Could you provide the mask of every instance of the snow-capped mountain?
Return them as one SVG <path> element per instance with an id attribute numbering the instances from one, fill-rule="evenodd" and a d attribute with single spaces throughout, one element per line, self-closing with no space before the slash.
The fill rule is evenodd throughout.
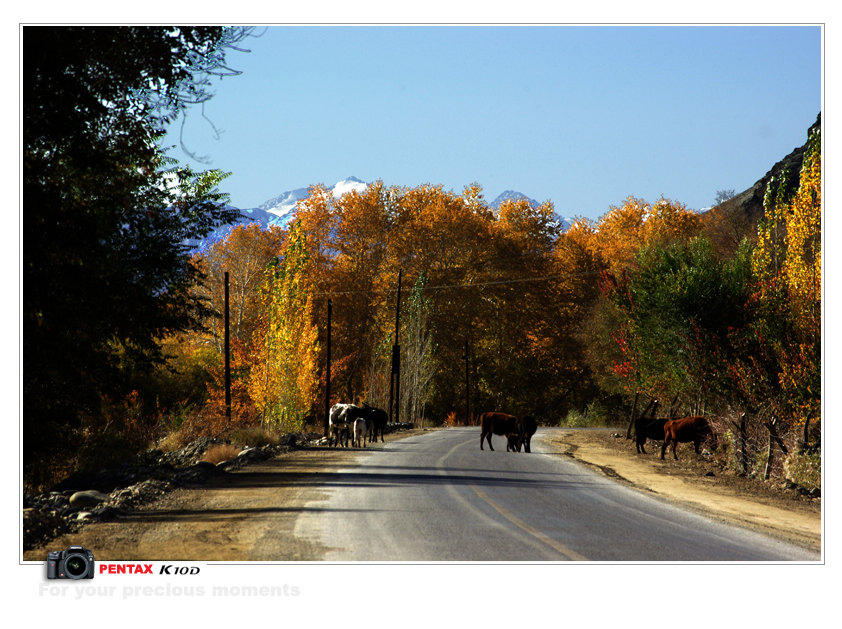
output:
<path id="1" fill-rule="evenodd" d="M 262 226 L 275 225 L 285 227 L 289 221 L 299 201 L 305 199 L 309 196 L 309 187 L 304 187 L 285 192 L 265 202 L 256 208 L 240 210 L 246 218 L 246 222 L 259 222 Z M 363 192 L 368 184 L 355 177 L 349 177 L 336 183 L 332 188 L 333 198 L 338 198 L 347 193 L 353 191 Z"/>
<path id="2" fill-rule="evenodd" d="M 271 225 L 286 228 L 296 208 L 298 202 L 309 197 L 309 187 L 303 187 L 284 192 L 254 208 L 240 209 L 243 218 L 237 224 L 244 224 L 257 223 L 265 230 Z M 352 191 L 363 192 L 369 185 L 356 177 L 351 176 L 336 183 L 331 188 L 334 198 L 338 198 Z M 531 205 L 538 205 L 537 201 L 517 191 L 507 190 L 497 196 L 488 206 L 497 211 L 504 201 L 526 199 Z M 206 245 L 226 236 L 233 227 L 227 226 L 218 230 L 205 239 L 202 244 Z M 565 230 L 573 223 L 572 219 L 556 215 L 561 229 Z"/>

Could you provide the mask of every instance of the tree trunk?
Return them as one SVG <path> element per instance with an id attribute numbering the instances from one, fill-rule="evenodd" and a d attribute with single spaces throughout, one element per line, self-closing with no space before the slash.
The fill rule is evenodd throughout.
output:
<path id="1" fill-rule="evenodd" d="M 635 394 L 633 405 L 630 415 L 629 421 L 627 429 L 626 439 L 632 439 L 632 428 L 634 424 L 635 414 L 637 407 L 639 396 L 639 390 Z"/>
<path id="2" fill-rule="evenodd" d="M 774 448 L 774 443 L 777 441 L 783 447 L 783 444 L 779 437 L 777 435 L 775 429 L 775 424 L 778 418 L 774 418 L 766 424 L 769 434 L 766 465 L 764 472 L 764 479 L 766 480 L 770 479 L 773 462 Z M 782 452 L 786 453 L 786 448 L 782 447 Z"/>
<path id="3" fill-rule="evenodd" d="M 739 423 L 735 422 L 732 422 L 738 433 L 739 445 L 739 458 L 740 468 L 743 474 L 748 474 L 747 436 L 746 435 L 746 414 L 741 412 Z"/>

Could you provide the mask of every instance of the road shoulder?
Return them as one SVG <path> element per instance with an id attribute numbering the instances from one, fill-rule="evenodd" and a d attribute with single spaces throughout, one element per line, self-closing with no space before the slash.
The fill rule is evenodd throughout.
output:
<path id="1" fill-rule="evenodd" d="M 760 481 L 712 471 L 690 450 L 679 453 L 680 461 L 660 461 L 654 442 L 645 455 L 636 453 L 632 442 L 617 434 L 617 429 L 593 430 L 578 430 L 545 428 L 539 430 L 542 441 L 552 453 L 571 458 L 627 485 L 719 520 L 749 528 L 821 553 L 822 523 L 820 500 L 805 500 L 779 492 Z"/>

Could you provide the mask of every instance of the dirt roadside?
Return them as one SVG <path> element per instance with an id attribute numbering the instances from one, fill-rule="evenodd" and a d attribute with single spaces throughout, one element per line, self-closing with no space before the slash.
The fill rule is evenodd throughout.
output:
<path id="1" fill-rule="evenodd" d="M 116 521 L 87 524 L 72 535 L 63 536 L 23 554 L 24 561 L 43 561 L 48 550 L 59 550 L 75 544 L 93 549 L 97 560 L 292 561 L 320 561 L 326 550 L 294 535 L 295 524 L 299 513 L 319 508 L 319 501 L 325 497 L 325 484 L 339 468 L 352 466 L 362 451 L 320 448 L 294 451 L 226 474 L 204 485 L 172 491 L 155 502 L 120 516 Z M 617 480 L 713 517 L 755 529 L 816 551 L 821 551 L 821 501 L 805 499 L 755 480 L 724 474 L 690 451 L 679 451 L 680 461 L 660 461 L 654 447 L 645 455 L 637 455 L 631 442 L 615 436 L 616 430 L 589 430 L 539 429 L 540 440 L 557 455 L 569 457 Z M 426 432 L 420 428 L 387 436 L 387 442 Z"/>
<path id="2" fill-rule="evenodd" d="M 691 444 L 682 444 L 678 451 L 679 461 L 672 460 L 670 451 L 664 461 L 659 460 L 660 450 L 656 442 L 647 445 L 647 454 L 637 454 L 633 443 L 616 429 L 584 430 L 550 429 L 543 434 L 544 441 L 561 455 L 570 457 L 618 481 L 701 513 L 709 517 L 746 527 L 817 552 L 821 552 L 822 532 L 821 499 L 803 497 L 793 490 L 786 489 L 779 483 L 741 477 L 694 453 Z"/>

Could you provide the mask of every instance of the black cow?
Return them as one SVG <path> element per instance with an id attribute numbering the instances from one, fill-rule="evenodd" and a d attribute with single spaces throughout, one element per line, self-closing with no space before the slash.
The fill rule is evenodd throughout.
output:
<path id="1" fill-rule="evenodd" d="M 526 453 L 531 453 L 531 439 L 537 430 L 537 422 L 535 418 L 531 416 L 527 416 L 518 420 L 517 424 L 519 439 L 519 444 L 517 450 L 519 453 L 522 446 Z"/>
<path id="2" fill-rule="evenodd" d="M 659 441 L 663 441 L 665 437 L 664 432 L 664 426 L 668 418 L 653 418 L 640 417 L 635 420 L 635 445 L 638 453 L 646 454 L 644 447 L 647 439 Z"/>
<path id="3" fill-rule="evenodd" d="M 365 403 L 362 408 L 368 426 L 369 436 L 368 434 L 369 442 L 376 442 L 378 434 L 380 435 L 380 441 L 384 442 L 384 433 L 388 420 L 388 415 L 386 411 L 369 405 Z"/>

